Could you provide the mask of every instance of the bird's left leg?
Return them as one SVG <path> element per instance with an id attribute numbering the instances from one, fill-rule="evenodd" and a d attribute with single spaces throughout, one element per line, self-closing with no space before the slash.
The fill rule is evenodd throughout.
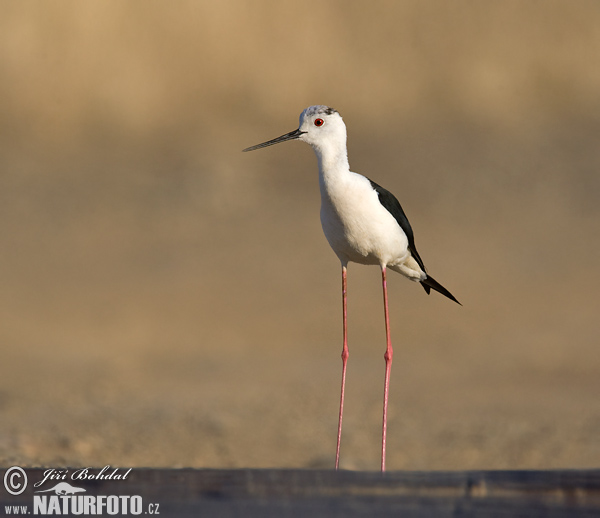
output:
<path id="1" fill-rule="evenodd" d="M 339 463 L 342 425 L 343 415 L 344 397 L 347 359 L 348 359 L 349 353 L 347 342 L 347 305 L 346 301 L 347 297 L 347 268 L 345 264 L 342 264 L 342 291 L 343 313 L 343 350 L 341 355 L 343 364 L 342 369 L 341 394 L 340 401 L 337 442 L 336 453 L 335 470 L 339 469 Z"/>
<path id="2" fill-rule="evenodd" d="M 386 266 L 381 266 L 382 275 L 382 279 L 384 306 L 387 345 L 384 357 L 386 365 L 384 388 L 383 415 L 381 471 L 385 471 L 386 463 L 386 445 L 387 419 L 388 399 L 390 375 L 393 356 L 393 350 L 391 342 L 389 321 L 388 302 L 386 274 Z"/>

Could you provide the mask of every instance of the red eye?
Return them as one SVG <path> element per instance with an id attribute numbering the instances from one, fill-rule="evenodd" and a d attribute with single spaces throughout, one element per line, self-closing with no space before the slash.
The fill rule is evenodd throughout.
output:
<path id="1" fill-rule="evenodd" d="M 322 126 L 324 123 L 323 119 L 319 118 L 318 118 L 314 120 L 314 125 L 318 127 Z"/>

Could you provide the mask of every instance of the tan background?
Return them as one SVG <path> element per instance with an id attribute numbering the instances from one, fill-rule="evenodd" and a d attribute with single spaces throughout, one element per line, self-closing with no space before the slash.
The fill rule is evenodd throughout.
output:
<path id="1" fill-rule="evenodd" d="M 419 249 L 431 273 L 464 303 L 462 308 L 395 275 L 389 281 L 395 353 L 390 400 L 389 469 L 425 469 L 596 467 L 600 466 L 599 265 L 600 2 L 497 2 L 147 1 L 33 2 L 3 1 L 0 34 L 0 464 L 234 467 L 329 467 L 333 465 L 340 371 L 341 324 L 339 264 L 320 232 L 316 160 L 308 146 L 294 142 L 244 155 L 239 150 L 295 129 L 300 110 L 314 103 L 338 108 L 349 127 L 350 165 L 397 194 L 412 222 Z M 354 469 L 378 469 L 385 340 L 378 269 L 351 265 L 349 272 L 350 355 L 341 466 Z"/>

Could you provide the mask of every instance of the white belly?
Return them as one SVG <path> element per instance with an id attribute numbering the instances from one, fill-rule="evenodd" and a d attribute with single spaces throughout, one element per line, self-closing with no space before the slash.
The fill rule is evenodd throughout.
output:
<path id="1" fill-rule="evenodd" d="M 404 262 L 409 256 L 407 237 L 395 219 L 380 203 L 377 193 L 373 189 L 368 179 L 351 172 L 345 182 L 337 182 L 333 185 L 321 185 L 321 222 L 324 233 L 330 245 L 342 262 L 352 261 L 362 264 L 394 265 Z"/>

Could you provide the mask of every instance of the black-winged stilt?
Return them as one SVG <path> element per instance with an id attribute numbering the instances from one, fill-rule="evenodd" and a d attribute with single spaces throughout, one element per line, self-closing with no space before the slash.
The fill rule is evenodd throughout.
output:
<path id="1" fill-rule="evenodd" d="M 386 471 L 386 457 L 387 412 L 390 374 L 393 352 L 390 336 L 386 272 L 389 268 L 422 285 L 427 293 L 432 289 L 460 304 L 450 292 L 426 273 L 424 264 L 416 249 L 412 228 L 398 200 L 388 191 L 366 177 L 350 171 L 346 145 L 346 127 L 339 113 L 330 107 L 318 105 L 306 108 L 300 115 L 298 129 L 274 139 L 242 150 L 250 151 L 289 140 L 301 140 L 311 145 L 318 159 L 321 206 L 320 216 L 323 230 L 327 240 L 341 262 L 342 273 L 343 326 L 342 377 L 335 468 L 339 469 L 339 462 L 347 359 L 349 355 L 347 341 L 346 305 L 347 264 L 351 262 L 368 265 L 379 265 L 381 269 L 387 346 L 384 356 L 385 362 L 381 470 Z"/>

